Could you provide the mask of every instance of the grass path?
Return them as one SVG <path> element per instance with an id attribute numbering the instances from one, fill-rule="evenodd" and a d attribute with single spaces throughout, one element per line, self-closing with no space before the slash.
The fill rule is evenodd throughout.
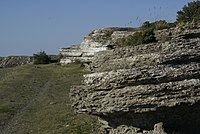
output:
<path id="1" fill-rule="evenodd" d="M 82 74 L 86 72 L 79 65 L 75 65 L 75 64 L 63 67 L 53 64 L 50 65 L 42 65 L 36 66 L 32 65 L 10 68 L 0 69 L 0 133 L 3 134 L 88 134 L 97 133 L 96 125 L 97 125 L 96 119 L 97 118 L 82 114 L 78 115 L 74 114 L 69 98 L 69 90 L 72 85 L 76 85 L 80 83 L 82 78 Z"/>

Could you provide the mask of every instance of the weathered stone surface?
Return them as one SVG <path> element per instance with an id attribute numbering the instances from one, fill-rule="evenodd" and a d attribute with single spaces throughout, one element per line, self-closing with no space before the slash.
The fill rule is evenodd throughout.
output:
<path id="1" fill-rule="evenodd" d="M 121 125 L 114 129 L 112 127 L 109 131 L 109 134 L 168 134 L 164 131 L 163 124 L 161 121 L 160 123 L 158 123 L 154 125 L 154 130 L 152 131 L 151 129 L 150 131 L 146 130 L 142 130 L 139 128 L 133 127 L 131 126 Z"/>
<path id="2" fill-rule="evenodd" d="M 200 122 L 200 45 L 199 26 L 194 27 L 188 27 L 176 28 L 173 34 L 170 34 L 171 40 L 165 42 L 161 42 L 130 47 L 117 48 L 96 53 L 90 65 L 90 67 L 93 73 L 84 75 L 84 79 L 82 85 L 71 88 L 71 94 L 70 94 L 74 109 L 78 113 L 89 113 L 100 117 L 105 127 L 110 134 L 132 133 L 139 134 L 147 133 L 152 134 L 180 133 L 183 134 L 200 134 L 200 129 L 198 125 Z"/>
<path id="3" fill-rule="evenodd" d="M 60 60 L 61 64 L 66 64 L 74 62 L 90 63 L 97 52 L 101 52 L 107 50 L 113 49 L 120 46 L 123 46 L 123 42 L 122 40 L 132 35 L 137 31 L 140 31 L 140 29 L 128 28 L 101 28 L 103 29 L 98 29 L 91 32 L 91 33 L 84 37 L 84 39 L 80 45 L 74 45 L 69 48 L 63 48 L 59 49 L 61 56 L 62 54 L 62 59 Z M 165 47 L 165 44 L 175 43 L 178 39 L 179 41 L 190 38 L 195 38 L 200 37 L 200 26 L 194 26 L 193 25 L 189 26 L 179 27 L 167 29 L 155 31 L 155 35 L 159 43 L 156 43 L 159 45 L 156 50 L 160 47 L 162 47 L 162 41 L 163 43 L 163 47 Z M 150 48 L 151 47 L 147 46 L 146 49 Z M 118 59 L 123 61 L 125 59 Z M 169 41 L 166 43 L 163 42 Z M 151 50 L 153 50 L 152 47 Z"/>
<path id="4" fill-rule="evenodd" d="M 117 48 L 112 50 L 102 51 L 95 55 L 93 61 L 90 65 L 90 67 L 91 71 L 96 72 L 108 71 L 113 70 L 122 69 L 122 68 L 126 69 L 139 66 L 148 65 L 169 64 L 167 63 L 173 64 L 177 64 L 187 62 L 197 62 L 199 61 L 200 53 L 200 38 L 196 38 L 198 39 L 184 40 L 183 40 L 179 42 L 169 41 L 171 42 L 159 43 L 147 44 L 142 46 L 128 47 Z"/>
<path id="5" fill-rule="evenodd" d="M 103 29 L 98 29 L 93 31 L 88 35 L 84 37 L 84 39 L 80 45 L 75 45 L 69 48 L 63 48 L 59 49 L 60 54 L 64 57 L 60 60 L 61 64 L 66 64 L 74 62 L 90 63 L 92 60 L 94 55 L 98 52 L 107 50 L 112 48 L 115 47 L 116 43 L 115 43 L 118 39 L 125 38 L 130 35 L 134 34 L 134 29 L 132 28 L 101 28 Z"/>
<path id="6" fill-rule="evenodd" d="M 158 123 L 154 125 L 154 129 L 153 133 L 156 134 L 166 134 L 163 127 L 163 122 L 159 122 L 161 123 Z"/>
<path id="7" fill-rule="evenodd" d="M 0 57 L 0 65 L 1 69 L 3 67 L 12 67 L 28 64 L 32 64 L 33 60 L 33 58 L 29 56 L 10 56 L 8 57 Z"/>

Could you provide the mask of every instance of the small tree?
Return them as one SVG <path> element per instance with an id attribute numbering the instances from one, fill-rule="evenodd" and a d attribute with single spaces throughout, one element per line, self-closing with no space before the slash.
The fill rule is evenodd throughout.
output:
<path id="1" fill-rule="evenodd" d="M 200 1 L 198 0 L 199 1 L 194 1 L 187 4 L 189 5 L 185 5 L 182 9 L 182 10 L 177 12 L 177 22 L 191 22 L 200 23 Z"/>
<path id="2" fill-rule="evenodd" d="M 33 54 L 34 62 L 34 64 L 49 64 L 50 63 L 50 59 L 48 55 L 47 55 L 45 51 L 41 51 L 36 54 Z"/>

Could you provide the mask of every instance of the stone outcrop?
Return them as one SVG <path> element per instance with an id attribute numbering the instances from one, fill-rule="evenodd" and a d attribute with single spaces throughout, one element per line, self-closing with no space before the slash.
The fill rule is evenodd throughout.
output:
<path id="1" fill-rule="evenodd" d="M 88 35 L 85 37 L 84 38 L 83 42 L 79 45 L 74 45 L 68 48 L 60 48 L 59 51 L 62 56 L 62 58 L 60 61 L 61 64 L 66 64 L 74 62 L 90 63 L 92 60 L 95 54 L 96 53 L 102 51 L 103 51 L 114 48 L 116 44 L 115 42 L 116 42 L 120 39 L 128 37 L 130 35 L 134 34 L 135 30 L 136 29 L 130 28 L 106 28 L 104 29 L 98 29 L 93 31 Z"/>
<path id="2" fill-rule="evenodd" d="M 200 26 L 194 26 L 192 27 L 186 26 L 184 27 L 180 27 L 174 28 L 155 31 L 157 40 L 158 40 L 158 43 L 145 44 L 141 46 L 129 47 L 119 47 L 114 49 L 108 50 L 105 53 L 104 51 L 100 52 L 94 56 L 93 61 L 90 65 L 90 70 L 98 72 L 105 71 L 114 70 L 122 68 L 131 68 L 137 66 L 141 66 L 141 64 L 145 65 L 146 64 L 161 64 L 165 62 L 165 61 L 169 61 L 173 62 L 174 55 L 175 55 L 179 56 L 175 59 L 179 59 L 177 58 L 182 55 L 181 53 L 187 54 L 186 58 L 192 58 L 189 60 L 194 60 L 191 55 L 198 53 L 199 50 L 194 48 L 193 51 L 191 50 L 188 51 L 189 47 L 198 47 L 197 43 L 198 43 L 200 35 Z M 163 42 L 163 38 L 167 39 L 168 40 Z M 181 59 L 184 60 L 184 57 Z M 179 61 L 174 61 L 177 62 Z"/>
<path id="3" fill-rule="evenodd" d="M 90 68 L 93 73 L 84 75 L 84 79 L 82 85 L 72 87 L 70 96 L 76 113 L 88 113 L 98 116 L 100 121 L 109 134 L 142 134 L 146 133 L 151 134 L 169 134 L 173 133 L 190 134 L 199 134 L 200 130 L 199 126 L 200 122 L 200 42 L 200 26 L 189 26 L 170 29 L 166 29 L 161 31 L 156 31 L 157 35 L 160 39 L 158 43 L 147 44 L 131 47 L 121 47 L 99 52 L 95 54 L 90 65 Z M 166 36 L 169 40 L 165 41 L 161 40 L 162 36 Z"/>
<path id="4" fill-rule="evenodd" d="M 60 61 L 61 64 L 66 64 L 74 62 L 79 62 L 89 64 L 93 59 L 94 55 L 98 52 L 104 51 L 106 50 L 110 50 L 120 46 L 123 46 L 123 40 L 132 35 L 136 32 L 142 30 L 138 28 L 121 28 L 115 27 L 113 28 L 103 28 L 92 31 L 91 33 L 84 37 L 83 42 L 79 45 L 74 45 L 68 48 L 60 48 L 59 51 L 62 57 Z M 188 26 L 186 27 L 180 27 L 161 30 L 159 30 L 155 31 L 155 36 L 159 43 L 164 42 L 171 40 L 177 40 L 178 37 L 180 41 L 180 39 L 195 38 L 199 36 L 199 27 L 197 26 Z"/>
<path id="5" fill-rule="evenodd" d="M 6 57 L 0 57 L 0 68 L 8 67 L 12 67 L 28 64 L 32 64 L 33 60 L 33 58 L 29 56 L 10 56 Z"/>

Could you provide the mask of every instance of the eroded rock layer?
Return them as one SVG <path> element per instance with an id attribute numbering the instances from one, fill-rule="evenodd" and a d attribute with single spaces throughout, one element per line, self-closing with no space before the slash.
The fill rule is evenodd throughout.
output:
<path id="1" fill-rule="evenodd" d="M 71 89 L 71 99 L 76 112 L 93 114 L 98 116 L 109 134 L 128 133 L 137 134 L 150 133 L 148 134 L 165 133 L 199 134 L 200 130 L 199 126 L 200 122 L 200 45 L 200 28 L 197 26 L 193 27 L 188 27 L 179 32 L 174 31 L 173 38 L 168 41 L 142 45 L 131 47 L 122 47 L 100 52 L 95 55 L 90 66 L 90 68 L 93 73 L 85 75 L 82 85 L 76 86 Z"/>

